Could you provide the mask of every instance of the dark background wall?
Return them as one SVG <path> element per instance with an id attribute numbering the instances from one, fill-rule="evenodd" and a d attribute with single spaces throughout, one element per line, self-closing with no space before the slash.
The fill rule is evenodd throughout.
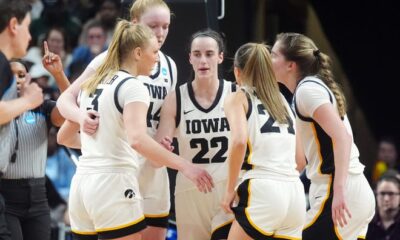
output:
<path id="1" fill-rule="evenodd" d="M 398 74 L 399 64 L 399 43 L 400 29 L 399 10 L 394 1 L 321 1 L 316 0 L 312 1 L 327 36 L 338 55 L 344 69 L 353 88 L 353 93 L 366 115 L 368 121 L 376 137 L 387 135 L 394 135 L 399 141 L 400 127 L 396 116 L 399 109 L 397 100 L 398 92 L 396 85 L 400 79 Z"/>

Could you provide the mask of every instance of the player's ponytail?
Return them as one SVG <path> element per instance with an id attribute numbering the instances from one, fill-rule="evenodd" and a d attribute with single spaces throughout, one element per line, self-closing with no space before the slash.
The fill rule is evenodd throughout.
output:
<path id="1" fill-rule="evenodd" d="M 116 29 L 109 47 L 107 55 L 104 61 L 96 71 L 95 75 L 87 81 L 82 84 L 82 89 L 89 93 L 93 93 L 97 87 L 100 82 L 112 76 L 119 70 L 123 62 L 127 57 L 132 56 L 132 52 L 135 48 L 140 47 L 144 47 L 154 35 L 152 31 L 146 26 L 139 24 L 134 24 L 125 20 L 121 20 L 117 25 Z"/>
<path id="2" fill-rule="evenodd" d="M 265 108 L 275 121 L 282 123 L 288 123 L 289 114 L 279 90 L 279 87 L 272 69 L 271 57 L 266 45 L 255 43 L 248 43 L 241 46 L 236 52 L 233 65 L 241 71 L 240 77 L 243 85 L 251 87 L 255 89 L 257 96 L 263 104 Z"/>

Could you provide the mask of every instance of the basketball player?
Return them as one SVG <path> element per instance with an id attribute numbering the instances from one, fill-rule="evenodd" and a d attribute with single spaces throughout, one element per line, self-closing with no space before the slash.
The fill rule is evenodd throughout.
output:
<path id="1" fill-rule="evenodd" d="M 226 156 L 228 145 L 229 126 L 223 110 L 223 103 L 225 96 L 235 90 L 236 84 L 218 78 L 218 65 L 222 63 L 224 46 L 223 41 L 217 32 L 210 30 L 205 30 L 192 34 L 189 57 L 194 71 L 194 79 L 179 87 L 176 91 L 168 95 L 162 108 L 160 125 L 156 137 L 161 142 L 165 136 L 170 138 L 177 136 L 180 155 L 209 172 L 214 179 L 215 187 L 212 193 L 205 194 L 197 191 L 196 186 L 184 178 L 181 173 L 177 174 L 175 193 L 175 205 L 178 236 L 179 240 L 193 240 L 226 239 L 234 215 L 224 213 L 219 205 L 225 187 L 227 174 Z"/>
<path id="2" fill-rule="evenodd" d="M 353 141 L 352 130 L 346 114 L 345 98 L 333 76 L 329 57 L 320 51 L 311 39 L 301 34 L 293 33 L 283 33 L 278 35 L 272 50 L 273 65 L 277 78 L 286 81 L 295 81 L 297 85 L 295 93 L 294 102 L 297 117 L 296 122 L 298 132 L 308 163 L 306 169 L 307 176 L 311 181 L 309 196 L 310 208 L 307 212 L 306 225 L 303 232 L 303 240 L 322 239 L 339 239 L 354 240 L 358 238 L 365 239 L 368 225 L 374 215 L 375 203 L 373 193 L 363 173 L 364 167 L 359 160 L 359 152 Z"/>
<path id="3" fill-rule="evenodd" d="M 147 161 L 141 157 L 139 177 L 140 186 L 144 201 L 144 211 L 148 227 L 143 234 L 143 240 L 164 240 L 166 236 L 166 229 L 168 225 L 169 212 L 170 208 L 170 196 L 168 175 L 165 167 L 155 168 Z M 139 76 L 138 80 L 142 81 L 147 88 L 150 94 L 150 103 L 147 118 L 148 133 L 153 137 L 157 128 L 160 115 L 160 109 L 165 97 L 170 91 L 174 89 L 177 81 L 177 75 L 176 64 L 170 57 L 159 51 L 158 53 L 159 61 L 154 67 L 150 77 Z M 157 39 L 160 48 L 162 46 L 168 34 L 171 13 L 169 8 L 163 0 L 136 0 L 132 6 L 130 12 L 132 22 L 145 24 L 151 28 Z M 93 119 L 84 111 L 79 111 L 76 102 L 80 84 L 94 73 L 102 62 L 103 64 L 107 51 L 98 56 L 92 61 L 84 72 L 72 85 L 59 99 L 58 104 L 61 108 L 61 112 L 66 118 L 81 124 L 83 131 L 89 134 L 95 134 L 98 124 L 98 118 Z M 96 112 L 90 111 L 95 116 L 97 116 Z"/>
<path id="4" fill-rule="evenodd" d="M 224 108 L 231 130 L 229 153 L 228 157 L 229 165 L 229 176 L 224 199 L 222 205 L 225 211 L 235 213 L 235 220 L 231 228 L 228 239 L 301 239 L 301 233 L 304 225 L 306 209 L 303 186 L 299 178 L 299 173 L 296 169 L 295 153 L 296 149 L 296 140 L 294 123 L 295 119 L 288 103 L 280 92 L 272 68 L 270 55 L 266 46 L 262 44 L 249 43 L 242 46 L 236 51 L 234 62 L 234 73 L 241 90 L 226 97 Z M 246 170 L 242 175 L 240 183 L 235 191 L 241 167 Z M 239 198 L 239 202 L 234 204 L 234 200 L 236 193 Z"/>
<path id="5" fill-rule="evenodd" d="M 212 184 L 211 178 L 205 171 L 195 167 L 162 147 L 151 138 L 146 132 L 146 117 L 149 104 L 149 96 L 147 88 L 133 76 L 140 75 L 149 75 L 158 58 L 159 45 L 156 38 L 148 27 L 139 24 L 135 24 L 122 20 L 117 26 L 105 60 L 99 67 L 93 76 L 82 85 L 82 93 L 80 97 L 80 109 L 93 109 L 100 117 L 100 124 L 94 137 L 85 133 L 81 133 L 82 153 L 76 172 L 72 181 L 69 203 L 69 211 L 72 231 L 76 239 L 141 239 L 140 231 L 146 227 L 139 188 L 135 173 L 138 169 L 138 153 L 159 164 L 166 164 L 170 167 L 183 171 L 184 175 L 190 178 L 202 190 L 209 191 Z"/>

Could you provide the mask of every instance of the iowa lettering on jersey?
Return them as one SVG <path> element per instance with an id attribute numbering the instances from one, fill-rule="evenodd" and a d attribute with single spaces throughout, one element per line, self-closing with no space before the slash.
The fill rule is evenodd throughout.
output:
<path id="1" fill-rule="evenodd" d="M 194 134 L 215 132 L 222 132 L 229 131 L 229 125 L 227 119 L 223 117 L 223 118 L 202 119 L 200 120 L 194 119 L 196 120 L 186 120 L 186 134 Z"/>
<path id="2" fill-rule="evenodd" d="M 149 93 L 151 98 L 156 99 L 164 99 L 166 97 L 167 93 L 167 88 L 164 86 L 159 86 L 146 83 L 142 83 L 148 88 Z"/>

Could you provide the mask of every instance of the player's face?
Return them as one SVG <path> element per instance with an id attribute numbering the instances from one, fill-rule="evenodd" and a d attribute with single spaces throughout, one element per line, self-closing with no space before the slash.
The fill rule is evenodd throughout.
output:
<path id="1" fill-rule="evenodd" d="M 140 16 L 139 22 L 146 25 L 151 28 L 157 39 L 158 44 L 160 49 L 164 43 L 166 38 L 168 34 L 170 22 L 170 13 L 169 9 L 166 8 L 161 6 L 154 6 L 145 11 L 141 17 Z"/>
<path id="2" fill-rule="evenodd" d="M 21 23 L 17 23 L 15 33 L 15 38 L 13 42 L 12 46 L 14 50 L 14 58 L 21 58 L 25 56 L 27 51 L 28 46 L 31 39 L 31 36 L 29 30 L 29 26 L 31 22 L 31 18 L 29 12 L 25 17 Z"/>
<path id="3" fill-rule="evenodd" d="M 218 64 L 222 63 L 223 59 L 223 53 L 219 53 L 218 43 L 211 37 L 196 37 L 192 42 L 191 47 L 191 51 L 189 55 L 192 66 L 195 73 L 195 78 L 199 79 L 202 78 L 218 78 Z"/>
<path id="4" fill-rule="evenodd" d="M 159 49 L 159 45 L 156 37 L 154 37 L 149 40 L 149 42 L 145 47 L 141 48 L 141 55 L 140 59 L 138 63 L 138 75 L 142 75 L 149 76 L 154 66 L 158 61 L 159 60 L 158 53 Z"/>
<path id="5" fill-rule="evenodd" d="M 285 80 L 287 77 L 287 73 L 288 60 L 287 62 L 283 54 L 281 53 L 280 48 L 281 46 L 279 41 L 277 41 L 274 45 L 271 51 L 272 66 L 276 76 L 277 80 L 280 81 Z"/>
<path id="6" fill-rule="evenodd" d="M 400 206 L 400 200 L 399 189 L 397 185 L 393 182 L 389 181 L 383 181 L 378 184 L 376 192 L 377 194 L 377 202 L 379 210 L 387 212 L 396 209 Z"/>

